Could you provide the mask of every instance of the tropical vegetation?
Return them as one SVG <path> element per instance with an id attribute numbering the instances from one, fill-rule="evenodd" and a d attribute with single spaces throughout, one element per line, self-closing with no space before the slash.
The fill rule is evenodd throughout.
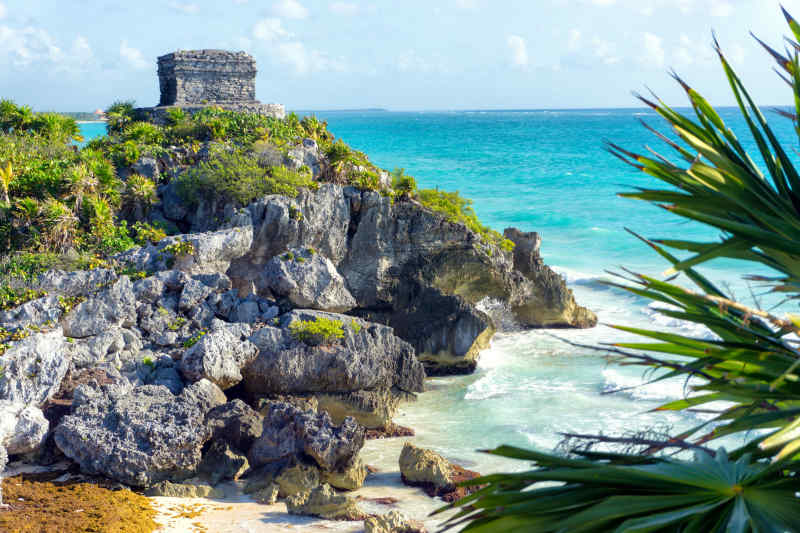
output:
<path id="1" fill-rule="evenodd" d="M 758 153 L 749 154 L 715 109 L 687 82 L 673 75 L 690 100 L 691 114 L 672 108 L 656 97 L 639 99 L 664 119 L 672 134 L 647 126 L 671 153 L 637 153 L 614 144 L 607 146 L 612 154 L 667 186 L 624 192 L 625 197 L 650 202 L 688 220 L 701 223 L 721 231 L 720 241 L 650 240 L 639 237 L 671 265 L 665 279 L 626 271 L 611 285 L 660 304 L 659 313 L 705 326 L 713 335 L 711 339 L 620 326 L 616 328 L 647 339 L 604 348 L 612 360 L 625 365 L 642 365 L 654 373 L 653 381 L 684 377 L 691 395 L 658 408 L 667 411 L 702 410 L 708 419 L 684 432 L 656 439 L 599 436 L 576 440 L 566 454 L 545 453 L 504 446 L 487 453 L 533 462 L 532 470 L 513 474 L 493 474 L 466 483 L 486 487 L 445 509 L 460 508 L 447 522 L 450 527 L 466 524 L 465 531 L 609 532 L 800 532 L 800 353 L 797 336 L 800 331 L 800 315 L 781 316 L 737 301 L 727 291 L 702 275 L 695 267 L 717 258 L 728 258 L 749 266 L 768 267 L 775 275 L 754 274 L 749 277 L 792 303 L 800 297 L 800 176 L 790 150 L 781 143 L 715 40 L 714 47 Z M 778 111 L 800 130 L 800 25 L 784 11 L 792 36 L 784 54 L 761 43 L 777 63 L 779 74 L 791 88 L 796 108 Z M 599 449 L 598 442 L 626 443 L 629 449 Z M 690 289 L 673 279 L 680 273 L 694 288 Z M 726 436 L 729 451 L 718 444 Z"/>

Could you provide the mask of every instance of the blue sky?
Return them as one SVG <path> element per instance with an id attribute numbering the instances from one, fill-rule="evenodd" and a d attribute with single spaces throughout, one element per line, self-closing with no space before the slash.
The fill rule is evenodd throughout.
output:
<path id="1" fill-rule="evenodd" d="M 452 109 L 614 107 L 636 105 L 629 92 L 649 86 L 673 104 L 684 102 L 665 72 L 671 67 L 715 103 L 733 103 L 710 47 L 710 31 L 714 27 L 726 52 L 760 103 L 790 104 L 790 94 L 773 73 L 765 55 L 747 34 L 750 30 L 778 47 L 787 29 L 775 2 L 768 0 L 277 0 L 143 0 L 119 2 L 91 0 L 0 0 L 0 96 L 41 109 L 82 110 L 104 107 L 116 99 L 135 99 L 139 105 L 154 105 L 158 99 L 155 57 L 176 49 L 217 48 L 249 51 L 258 62 L 257 94 L 262 102 L 281 102 L 294 109 L 381 107 L 392 109 Z M 783 4 L 800 18 L 800 0 L 785 0 Z"/>

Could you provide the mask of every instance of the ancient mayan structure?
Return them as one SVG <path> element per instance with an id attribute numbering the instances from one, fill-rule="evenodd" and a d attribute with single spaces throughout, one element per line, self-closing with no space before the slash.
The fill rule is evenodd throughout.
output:
<path id="1" fill-rule="evenodd" d="M 255 80 L 257 72 L 255 58 L 244 52 L 234 52 L 222 50 L 175 51 L 157 58 L 160 99 L 157 107 L 139 109 L 151 120 L 158 122 L 164 121 L 166 110 L 171 107 L 179 107 L 190 113 L 212 105 L 232 110 L 252 112 L 282 118 L 286 115 L 284 106 L 277 104 L 262 104 L 256 99 Z"/>

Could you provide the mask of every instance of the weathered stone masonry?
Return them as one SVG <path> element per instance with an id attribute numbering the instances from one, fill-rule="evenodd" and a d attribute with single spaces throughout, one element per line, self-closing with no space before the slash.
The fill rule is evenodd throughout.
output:
<path id="1" fill-rule="evenodd" d="M 164 122 L 166 118 L 166 110 L 172 107 L 179 107 L 191 114 L 211 105 L 231 110 L 251 112 L 281 118 L 285 116 L 284 106 L 279 104 L 261 104 L 255 97 L 255 77 L 257 72 L 255 58 L 244 52 L 233 52 L 221 50 L 193 50 L 191 51 L 178 51 L 159 57 L 157 61 L 160 92 L 160 100 L 157 107 L 138 109 L 147 119 L 156 122 Z"/>

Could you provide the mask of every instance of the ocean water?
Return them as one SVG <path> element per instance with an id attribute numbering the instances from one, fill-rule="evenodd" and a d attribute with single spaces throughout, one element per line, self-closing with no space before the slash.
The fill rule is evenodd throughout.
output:
<path id="1" fill-rule="evenodd" d="M 639 124 L 639 119 L 663 127 L 658 116 L 646 109 L 565 111 L 385 112 L 316 112 L 334 134 L 365 153 L 379 166 L 390 169 L 401 167 L 416 178 L 420 187 L 457 190 L 470 199 L 482 221 L 498 230 L 510 226 L 541 233 L 543 259 L 564 275 L 579 302 L 596 312 L 601 323 L 654 327 L 706 337 L 702 329 L 660 316 L 649 302 L 601 284 L 607 270 L 618 270 L 621 266 L 655 276 L 670 266 L 625 230 L 626 226 L 648 237 L 699 239 L 716 236 L 715 231 L 682 220 L 646 203 L 619 198 L 616 193 L 638 187 L 660 187 L 660 183 L 614 158 L 603 149 L 606 139 L 638 152 L 648 146 L 669 156 L 669 150 Z M 477 371 L 469 376 L 433 378 L 417 402 L 404 405 L 395 422 L 415 428 L 417 445 L 431 447 L 466 466 L 483 472 L 524 469 L 528 465 L 496 458 L 476 451 L 505 444 L 551 449 L 559 443 L 562 433 L 621 434 L 643 429 L 678 430 L 699 422 L 693 415 L 649 412 L 660 404 L 688 393 L 684 380 L 640 386 L 646 380 L 642 369 L 610 365 L 601 353 L 564 342 L 593 345 L 634 338 L 602 325 L 588 330 L 541 330 L 501 333 L 481 355 Z M 723 261 L 701 269 L 712 280 L 726 283 L 743 302 L 751 303 L 741 264 Z M 396 463 L 402 440 L 394 439 L 367 446 L 367 462 L 388 468 Z M 721 116 L 753 153 L 756 147 L 735 109 L 722 109 Z M 769 118 L 779 137 L 793 147 L 797 141 L 790 122 L 775 115 Z M 86 138 L 103 133 L 103 125 L 83 124 Z"/>

